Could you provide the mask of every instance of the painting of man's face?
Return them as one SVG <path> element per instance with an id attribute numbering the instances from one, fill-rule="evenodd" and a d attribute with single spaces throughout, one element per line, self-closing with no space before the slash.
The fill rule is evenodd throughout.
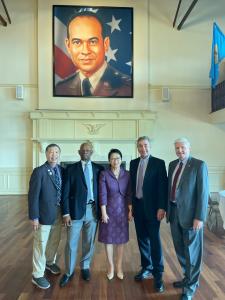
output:
<path id="1" fill-rule="evenodd" d="M 71 59 L 76 67 L 86 76 L 91 75 L 97 71 L 104 64 L 105 58 L 105 54 L 108 50 L 109 46 L 109 37 L 103 38 L 101 25 L 96 18 L 92 17 L 84 17 L 76 17 L 69 25 L 69 38 L 66 39 L 66 44 L 67 50 L 70 55 Z"/>
<path id="2" fill-rule="evenodd" d="M 133 12 L 132 8 L 93 7 L 67 6 L 53 6 L 54 23 L 54 33 L 54 59 L 53 70 L 54 74 L 53 87 L 53 95 L 56 97 L 120 97 L 133 98 L 133 71 L 132 56 L 133 40 L 132 36 L 133 28 Z M 85 93 L 88 84 L 89 92 Z"/>

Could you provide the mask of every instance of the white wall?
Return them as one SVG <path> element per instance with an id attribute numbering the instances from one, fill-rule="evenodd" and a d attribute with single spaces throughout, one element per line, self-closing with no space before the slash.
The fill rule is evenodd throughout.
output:
<path id="1" fill-rule="evenodd" d="M 32 164 L 32 145 L 31 141 L 32 131 L 31 121 L 29 117 L 29 112 L 37 108 L 37 36 L 36 31 L 37 25 L 36 0 L 24 0 L 16 1 L 11 0 L 6 3 L 12 20 L 12 24 L 6 27 L 0 26 L 0 38 L 1 42 L 0 53 L 0 101 L 1 105 L 0 116 L 0 136 L 1 140 L 0 157 L 0 194 L 23 194 L 27 193 L 27 186 Z M 24 100 L 17 100 L 15 97 L 15 88 L 17 84 L 23 84 L 25 88 L 25 95 Z"/>
<path id="2" fill-rule="evenodd" d="M 175 158 L 173 150 L 173 140 L 180 136 L 187 136 L 192 144 L 193 155 L 201 159 L 205 159 L 209 165 L 211 190 L 216 191 L 225 187 L 225 133 L 224 128 L 211 124 L 209 116 L 210 110 L 210 82 L 208 76 L 210 63 L 213 14 L 221 28 L 225 31 L 225 20 L 221 12 L 225 10 L 220 6 L 225 5 L 222 0 L 217 0 L 217 5 L 212 1 L 207 0 L 199 1 L 183 29 L 179 31 L 171 28 L 178 0 L 149 0 L 149 57 L 140 58 L 142 65 L 149 65 L 149 99 L 144 99 L 147 103 L 147 107 L 157 112 L 153 138 L 153 154 L 166 159 L 166 163 Z M 12 20 L 12 24 L 6 27 L 0 26 L 0 38 L 1 42 L 0 53 L 0 101 L 1 105 L 0 120 L 0 136 L 1 140 L 0 157 L 0 194 L 26 193 L 29 176 L 32 166 L 32 152 L 30 140 L 32 136 L 31 120 L 29 120 L 29 112 L 38 108 L 37 55 L 37 0 L 8 0 L 7 4 Z M 161 86 L 169 86 L 171 93 L 171 100 L 168 104 L 161 101 Z M 23 84 L 25 88 L 25 97 L 23 101 L 15 100 L 15 88 L 16 84 Z M 141 89 L 141 73 L 135 84 L 136 89 Z M 143 47 L 140 37 L 142 31 L 136 31 L 140 45 L 136 47 Z M 131 6 L 135 5 L 133 0 L 125 0 Z M 116 5 L 112 1 L 107 1 L 107 5 Z M 96 102 L 96 110 L 100 108 Z M 79 4 L 84 4 L 81 0 Z M 203 9 L 200 5 L 204 5 Z"/>

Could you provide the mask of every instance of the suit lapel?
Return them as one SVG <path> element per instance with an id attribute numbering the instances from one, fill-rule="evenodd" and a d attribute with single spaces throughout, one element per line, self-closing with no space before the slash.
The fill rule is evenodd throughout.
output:
<path id="1" fill-rule="evenodd" d="M 179 161 L 178 159 L 174 161 L 173 161 L 170 166 L 169 171 L 168 177 L 169 179 L 169 191 L 171 190 L 172 184 L 172 179 L 174 171 Z"/>
<path id="2" fill-rule="evenodd" d="M 86 186 L 86 183 L 83 169 L 81 161 L 78 163 L 78 170 L 81 176 L 81 178 L 85 186 Z"/>
<path id="3" fill-rule="evenodd" d="M 154 163 L 153 157 L 151 156 L 149 156 L 149 158 L 147 166 L 145 172 L 144 180 L 143 181 L 143 186 L 144 184 L 144 183 L 146 179 L 146 178 L 150 176 L 152 171 L 152 167 Z"/>
<path id="4" fill-rule="evenodd" d="M 137 183 L 137 176 L 138 166 L 140 161 L 140 157 L 135 161 L 134 170 L 134 177 L 135 187 Z"/>
<path id="5" fill-rule="evenodd" d="M 97 185 L 96 171 L 95 165 L 94 165 L 92 161 L 92 165 L 93 179 L 93 192 L 97 190 L 97 188 L 96 183 Z"/>
<path id="6" fill-rule="evenodd" d="M 147 174 L 148 175 L 150 174 L 148 173 L 152 171 L 151 170 L 150 163 L 152 166 L 152 160 L 153 162 L 152 156 L 150 156 L 148 162 L 145 172 L 144 180 Z"/>
<path id="7" fill-rule="evenodd" d="M 54 178 L 53 170 L 51 168 L 48 164 L 47 162 L 45 163 L 46 171 L 47 173 L 52 182 L 56 188 L 57 188 Z"/>
<path id="8" fill-rule="evenodd" d="M 191 159 L 191 157 L 189 157 L 186 164 L 180 179 L 179 183 L 178 184 L 178 188 L 180 185 L 185 179 L 185 178 L 189 177 L 187 176 L 190 169 Z"/>

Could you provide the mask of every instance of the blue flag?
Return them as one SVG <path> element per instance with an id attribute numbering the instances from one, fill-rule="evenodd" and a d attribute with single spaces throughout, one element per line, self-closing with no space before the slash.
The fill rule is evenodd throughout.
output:
<path id="1" fill-rule="evenodd" d="M 211 84 L 213 88 L 215 87 L 217 82 L 219 78 L 219 64 L 225 56 L 225 36 L 216 23 L 214 21 L 213 28 L 213 33 L 212 50 L 211 63 L 211 67 L 209 76 L 211 79 Z"/>

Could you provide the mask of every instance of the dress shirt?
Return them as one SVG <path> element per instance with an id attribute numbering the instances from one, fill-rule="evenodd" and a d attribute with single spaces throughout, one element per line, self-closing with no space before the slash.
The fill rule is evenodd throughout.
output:
<path id="1" fill-rule="evenodd" d="M 173 184 L 174 177 L 179 167 L 180 162 L 182 162 L 183 166 L 182 165 L 182 169 L 179 176 L 177 181 L 176 188 L 178 187 L 180 180 L 186 165 L 189 157 L 187 158 L 186 158 L 183 160 L 179 160 L 174 170 L 172 177 L 172 182 Z M 172 183 L 171 187 L 171 189 L 173 185 Z"/>
<path id="2" fill-rule="evenodd" d="M 105 61 L 104 63 L 98 71 L 93 74 L 93 75 L 89 77 L 89 79 L 91 86 L 91 92 L 93 95 L 93 93 L 99 82 L 105 71 L 107 67 L 107 63 Z M 81 82 L 81 87 L 82 85 L 83 80 L 86 78 L 80 71 L 79 74 Z M 83 94 L 83 91 L 82 92 Z"/>
<path id="3" fill-rule="evenodd" d="M 139 169 L 141 161 L 143 162 L 143 182 L 144 180 L 145 174 L 149 159 L 150 156 L 148 156 L 144 158 L 140 157 L 140 159 L 137 171 L 136 187 L 136 192 L 137 190 L 138 181 L 139 173 Z"/>
<path id="4" fill-rule="evenodd" d="M 54 175 L 55 173 L 54 169 L 56 168 L 57 172 L 60 182 L 60 184 L 62 184 L 62 180 L 60 171 L 58 165 L 54 166 L 56 167 L 52 167 L 51 168 Z"/>
<path id="5" fill-rule="evenodd" d="M 89 176 L 91 183 L 91 196 L 92 194 L 91 200 L 94 200 L 93 187 L 93 172 L 92 165 L 91 161 L 85 162 L 87 161 L 83 161 L 81 160 L 83 172 L 86 166 L 86 164 L 89 172 Z"/>

